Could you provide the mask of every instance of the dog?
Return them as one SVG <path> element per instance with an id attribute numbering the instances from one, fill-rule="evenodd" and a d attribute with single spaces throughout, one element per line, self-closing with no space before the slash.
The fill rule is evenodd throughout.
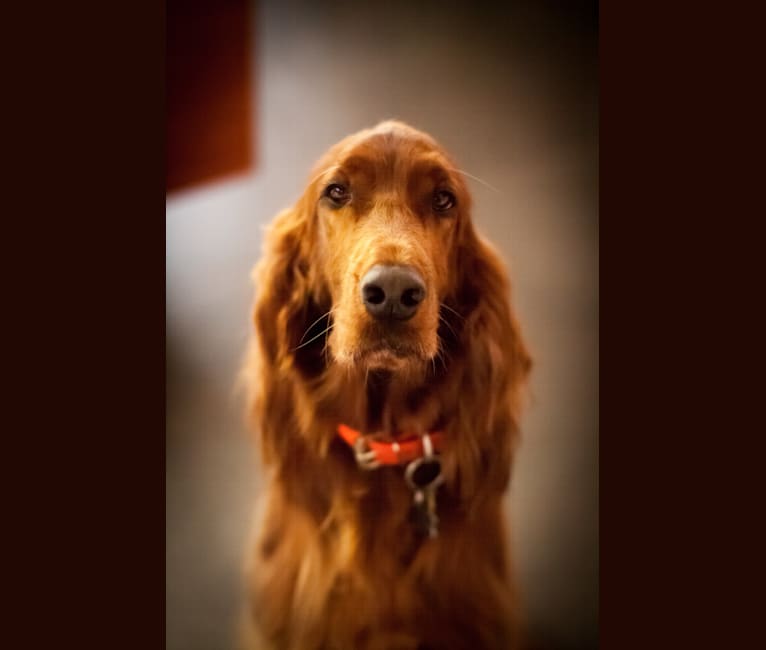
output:
<path id="1" fill-rule="evenodd" d="M 277 215 L 266 237 L 263 256 L 255 269 L 254 337 L 245 366 L 249 395 L 248 410 L 266 473 L 263 509 L 247 561 L 249 647 L 302 650 L 489 649 L 517 647 L 520 639 L 518 601 L 512 577 L 502 504 L 518 442 L 522 393 L 532 363 L 510 303 L 510 284 L 498 253 L 475 232 L 465 175 L 432 137 L 398 121 L 387 121 L 341 140 L 319 160 L 298 203 Z"/>

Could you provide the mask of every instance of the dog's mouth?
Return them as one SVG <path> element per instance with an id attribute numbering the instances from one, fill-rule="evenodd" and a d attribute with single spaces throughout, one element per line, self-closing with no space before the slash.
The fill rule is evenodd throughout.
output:
<path id="1" fill-rule="evenodd" d="M 426 360 L 423 347 L 409 337 L 396 336 L 388 333 L 382 335 L 371 337 L 359 345 L 354 356 L 361 363 L 371 369 L 397 369 L 418 364 Z"/>
<path id="2" fill-rule="evenodd" d="M 399 341 L 395 339 L 385 338 L 382 340 L 368 344 L 360 349 L 362 355 L 380 354 L 384 353 L 403 358 L 404 357 L 412 356 L 417 354 L 417 347 L 411 343 Z"/>
<path id="3" fill-rule="evenodd" d="M 370 369 L 378 369 L 397 370 L 412 364 L 415 359 L 412 353 L 399 346 L 394 347 L 383 344 L 383 345 L 374 346 L 360 351 L 357 358 L 363 364 Z"/>
<path id="4" fill-rule="evenodd" d="M 385 357 L 390 356 L 400 359 L 404 359 L 417 356 L 417 349 L 414 345 L 394 340 L 383 340 L 361 347 L 358 355 L 363 358 L 380 357 Z"/>

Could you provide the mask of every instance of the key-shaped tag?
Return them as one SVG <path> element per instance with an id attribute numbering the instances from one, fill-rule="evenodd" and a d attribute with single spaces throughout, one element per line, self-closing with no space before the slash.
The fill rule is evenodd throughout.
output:
<path id="1" fill-rule="evenodd" d="M 440 458 L 434 454 L 432 444 L 429 435 L 424 433 L 423 438 L 424 456 L 413 461 L 408 465 L 405 471 L 405 479 L 414 492 L 414 522 L 418 530 L 423 534 L 433 538 L 438 535 L 438 517 L 436 511 L 436 493 L 443 480 Z"/>

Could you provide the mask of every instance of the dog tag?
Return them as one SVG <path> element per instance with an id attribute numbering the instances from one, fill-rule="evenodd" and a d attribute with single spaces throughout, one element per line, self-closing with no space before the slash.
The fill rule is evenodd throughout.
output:
<path id="1" fill-rule="evenodd" d="M 438 527 L 439 521 L 436 511 L 436 489 L 432 488 L 427 490 L 416 490 L 414 497 L 411 518 L 412 523 L 420 535 L 434 538 L 438 536 Z"/>
<path id="2" fill-rule="evenodd" d="M 413 510 L 413 522 L 417 530 L 422 534 L 432 538 L 438 536 L 438 517 L 436 511 L 436 491 L 443 481 L 441 461 L 438 456 L 434 455 L 430 437 L 426 433 L 423 437 L 424 456 L 413 461 L 408 465 L 405 471 L 405 478 L 414 493 Z"/>

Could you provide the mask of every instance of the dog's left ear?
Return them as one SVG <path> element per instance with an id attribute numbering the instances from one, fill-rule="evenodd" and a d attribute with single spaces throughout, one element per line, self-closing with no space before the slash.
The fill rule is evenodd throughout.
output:
<path id="1" fill-rule="evenodd" d="M 456 425 L 459 429 L 454 436 L 457 454 L 456 467 L 460 491 L 465 498 L 475 498 L 479 491 L 502 492 L 508 484 L 513 453 L 517 443 L 523 387 L 531 368 L 531 358 L 523 339 L 517 318 L 511 307 L 511 289 L 503 263 L 495 250 L 474 231 L 472 225 L 468 224 L 458 243 L 456 264 L 458 279 L 454 301 L 458 312 L 463 316 L 462 333 L 462 347 L 465 352 L 460 380 Z"/>

